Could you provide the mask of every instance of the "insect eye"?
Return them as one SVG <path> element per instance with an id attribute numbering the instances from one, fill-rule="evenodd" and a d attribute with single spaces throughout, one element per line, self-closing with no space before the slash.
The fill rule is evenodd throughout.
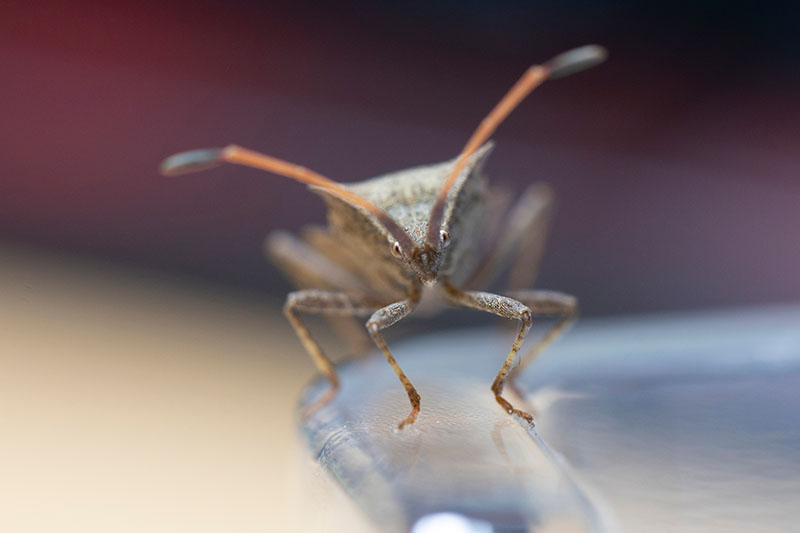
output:
<path id="1" fill-rule="evenodd" d="M 392 246 L 391 248 L 391 252 L 394 257 L 398 258 L 402 258 L 402 249 L 399 243 L 400 242 L 395 241 Z"/>
<path id="2" fill-rule="evenodd" d="M 442 248 L 446 248 L 449 245 L 450 241 L 450 233 L 445 230 L 441 230 L 440 233 L 440 237 Z"/>

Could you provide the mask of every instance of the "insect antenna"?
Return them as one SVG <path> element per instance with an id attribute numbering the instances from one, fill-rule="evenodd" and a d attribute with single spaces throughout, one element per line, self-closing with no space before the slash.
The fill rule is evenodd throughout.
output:
<path id="1" fill-rule="evenodd" d="M 406 232 L 383 210 L 364 198 L 354 193 L 341 184 L 307 168 L 276 158 L 234 145 L 229 145 L 223 148 L 201 149 L 174 154 L 163 161 L 159 169 L 162 174 L 168 176 L 175 176 L 212 168 L 225 163 L 233 163 L 268 171 L 312 186 L 318 187 L 351 204 L 363 208 L 372 214 L 394 238 L 404 252 L 410 252 L 415 249 L 413 242 Z"/>
<path id="2" fill-rule="evenodd" d="M 607 56 L 606 48 L 596 45 L 587 45 L 560 54 L 543 64 L 530 67 L 483 120 L 470 138 L 458 157 L 452 170 L 439 193 L 431 212 L 426 240 L 426 245 L 438 250 L 441 246 L 441 229 L 448 194 L 464 169 L 471 155 L 487 141 L 497 128 L 528 94 L 548 79 L 566 76 L 596 65 L 603 61 Z"/>

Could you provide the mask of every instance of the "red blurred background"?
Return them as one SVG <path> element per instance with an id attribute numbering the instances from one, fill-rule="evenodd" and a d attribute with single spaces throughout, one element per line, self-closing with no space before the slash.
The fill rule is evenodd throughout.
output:
<path id="1" fill-rule="evenodd" d="M 610 61 L 600 68 L 543 86 L 498 130 L 496 150 L 487 168 L 494 181 L 519 190 L 535 179 L 552 183 L 561 199 L 539 285 L 579 295 L 586 314 L 605 314 L 798 300 L 800 296 L 800 179 L 800 104 L 800 54 L 797 5 L 699 2 L 679 8 L 624 1 L 391 3 L 387 2 L 260 2 L 210 0 L 205 2 L 117 2 L 101 6 L 87 2 L 5 2 L 0 20 L 0 107 L 0 238 L 6 245 L 53 249 L 246 288 L 280 298 L 289 286 L 261 256 L 260 244 L 267 231 L 323 221 L 322 202 L 296 184 L 248 169 L 230 167 L 183 178 L 161 178 L 155 169 L 172 152 L 233 142 L 302 164 L 342 181 L 354 181 L 410 166 L 440 161 L 456 155 L 480 119 L 527 66 L 572 46 L 598 42 L 611 49 Z"/>

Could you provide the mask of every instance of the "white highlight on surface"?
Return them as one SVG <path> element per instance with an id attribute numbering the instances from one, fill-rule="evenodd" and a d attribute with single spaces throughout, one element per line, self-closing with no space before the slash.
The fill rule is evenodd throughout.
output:
<path id="1" fill-rule="evenodd" d="M 493 533 L 493 528 L 490 523 L 479 520 L 470 519 L 460 514 L 448 512 L 425 515 L 415 523 L 412 529 L 412 533 Z"/>

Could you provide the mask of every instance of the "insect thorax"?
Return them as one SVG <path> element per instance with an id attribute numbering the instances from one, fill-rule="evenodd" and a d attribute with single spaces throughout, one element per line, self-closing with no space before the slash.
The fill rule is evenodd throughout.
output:
<path id="1" fill-rule="evenodd" d="M 417 167 L 346 185 L 350 190 L 384 210 L 409 236 L 419 249 L 424 249 L 431 209 L 454 163 L 452 161 Z M 331 231 L 341 243 L 362 258 L 364 262 L 377 271 L 372 273 L 370 285 L 377 283 L 385 287 L 387 283 L 406 291 L 418 283 L 418 276 L 406 265 L 391 255 L 391 248 L 394 239 L 370 213 L 322 190 L 317 189 L 328 205 L 328 220 Z M 450 245 L 442 251 L 440 274 L 456 281 L 465 276 L 477 259 L 472 244 L 480 233 L 484 212 L 486 183 L 481 171 L 481 166 L 492 146 L 486 145 L 473 156 L 461 177 L 449 193 L 443 226 L 451 236 Z"/>

